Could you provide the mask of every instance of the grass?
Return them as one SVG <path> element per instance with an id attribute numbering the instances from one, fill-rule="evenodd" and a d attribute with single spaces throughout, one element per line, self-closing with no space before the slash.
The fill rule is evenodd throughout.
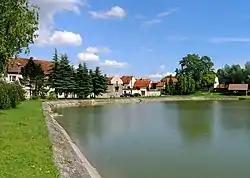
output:
<path id="1" fill-rule="evenodd" d="M 41 101 L 24 101 L 18 108 L 5 111 L 0 111 L 0 148 L 1 152 L 0 157 L 0 177 L 3 178 L 29 178 L 33 177 L 46 178 L 55 178 L 59 177 L 58 171 L 53 161 L 52 150 L 52 146 L 49 139 L 46 125 L 45 120 L 42 113 Z"/>

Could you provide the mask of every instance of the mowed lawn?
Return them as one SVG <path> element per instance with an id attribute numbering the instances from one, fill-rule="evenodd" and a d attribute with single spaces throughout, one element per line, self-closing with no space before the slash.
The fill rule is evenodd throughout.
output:
<path id="1" fill-rule="evenodd" d="M 49 140 L 48 133 L 45 120 L 42 113 L 41 101 L 25 101 L 15 109 L 4 111 L 0 110 L 0 178 L 29 178 L 33 177 L 40 178 L 54 178 L 59 177 L 58 171 L 53 161 L 52 152 L 52 145 Z"/>

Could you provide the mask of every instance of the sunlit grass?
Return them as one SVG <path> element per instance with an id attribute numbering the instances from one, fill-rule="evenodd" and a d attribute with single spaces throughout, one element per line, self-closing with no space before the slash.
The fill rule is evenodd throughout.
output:
<path id="1" fill-rule="evenodd" d="M 4 111 L 0 111 L 0 148 L 1 152 L 0 157 L 0 178 L 29 178 L 33 177 L 40 178 L 54 178 L 59 177 L 58 171 L 53 161 L 52 152 L 52 146 L 49 139 L 45 120 L 42 113 L 41 101 L 25 101 L 19 106 L 15 109 Z"/>

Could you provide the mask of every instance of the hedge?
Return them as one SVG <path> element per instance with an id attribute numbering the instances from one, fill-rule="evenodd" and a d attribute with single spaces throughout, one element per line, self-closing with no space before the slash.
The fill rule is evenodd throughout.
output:
<path id="1" fill-rule="evenodd" d="M 0 82 L 0 109 L 5 109 L 16 108 L 17 105 L 20 104 L 21 101 L 25 100 L 25 92 L 19 84 L 18 82 L 12 83 L 8 83 L 1 81 Z"/>

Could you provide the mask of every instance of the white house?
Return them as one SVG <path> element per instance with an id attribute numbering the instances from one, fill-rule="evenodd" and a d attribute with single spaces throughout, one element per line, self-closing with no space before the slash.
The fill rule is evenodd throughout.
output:
<path id="1" fill-rule="evenodd" d="M 108 89 L 107 91 L 108 95 L 117 97 L 121 95 L 123 90 L 123 82 L 119 76 L 114 76 L 112 77 L 108 77 L 108 82 L 107 87 L 108 85 Z"/>

